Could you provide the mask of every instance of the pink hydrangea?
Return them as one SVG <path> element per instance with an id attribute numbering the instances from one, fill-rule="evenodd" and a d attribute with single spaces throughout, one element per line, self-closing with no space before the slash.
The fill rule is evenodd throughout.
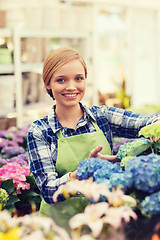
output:
<path id="1" fill-rule="evenodd" d="M 30 172 L 29 167 L 24 166 L 26 167 L 19 165 L 21 164 L 15 163 L 8 163 L 4 165 L 0 168 L 0 184 L 4 181 L 9 179 L 13 179 L 13 183 L 17 194 L 19 194 L 21 189 L 23 190 L 27 189 L 28 191 L 30 188 L 30 184 L 26 182 L 26 176 L 29 176 L 30 174 Z"/>

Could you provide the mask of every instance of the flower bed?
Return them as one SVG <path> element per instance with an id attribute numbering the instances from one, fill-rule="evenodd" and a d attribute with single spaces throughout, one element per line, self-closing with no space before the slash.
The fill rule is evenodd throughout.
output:
<path id="1" fill-rule="evenodd" d="M 23 240 L 27 239 L 34 240 L 38 238 L 45 240 L 65 240 L 70 239 L 77 240 L 160 240 L 160 140 L 160 124 L 153 124 L 155 125 L 145 127 L 140 131 L 138 139 L 114 139 L 113 148 L 114 152 L 122 161 L 114 164 L 97 158 L 85 159 L 79 164 L 77 171 L 77 178 L 80 180 L 70 181 L 63 185 L 61 185 L 53 197 L 55 202 L 59 194 L 63 194 L 67 198 L 76 194 L 80 195 L 86 199 L 86 203 L 82 207 L 81 202 L 73 204 L 70 208 L 71 217 L 68 223 L 69 231 L 68 233 L 63 229 L 56 225 L 51 219 L 39 217 L 36 213 L 30 213 L 35 211 L 34 205 L 38 211 L 41 200 L 40 192 L 37 188 L 33 177 L 29 170 L 26 142 L 27 128 L 14 130 L 0 131 L 0 207 L 3 211 L 0 212 L 0 240 L 9 239 Z M 12 218 L 16 209 L 17 215 L 25 215 L 24 217 Z M 26 207 L 25 212 L 19 211 L 24 209 Z M 5 212 L 9 210 L 11 214 Z M 45 225 L 48 224 L 47 231 Z"/>
<path id="2" fill-rule="evenodd" d="M 34 205 L 38 211 L 40 204 L 41 200 L 41 196 L 39 191 L 36 185 L 33 177 L 30 171 L 29 167 L 27 151 L 27 144 L 26 139 L 28 128 L 24 128 L 20 129 L 12 128 L 13 129 L 4 130 L 0 131 L 0 188 L 6 191 L 8 195 L 8 200 L 4 205 L 3 197 L 1 200 L 1 208 L 10 210 L 8 211 L 16 212 L 17 215 L 24 215 L 31 212 Z"/>

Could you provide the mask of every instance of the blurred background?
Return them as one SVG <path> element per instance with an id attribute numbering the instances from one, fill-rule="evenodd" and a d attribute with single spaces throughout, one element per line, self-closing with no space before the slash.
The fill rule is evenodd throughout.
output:
<path id="1" fill-rule="evenodd" d="M 84 58 L 88 67 L 87 90 L 83 103 L 89 106 L 94 104 L 118 107 L 146 114 L 156 113 L 160 113 L 160 0 L 45 0 L 0 0 L 0 129 L 6 129 L 12 126 L 23 127 L 31 123 L 35 120 L 47 114 L 53 104 L 53 100 L 49 97 L 44 88 L 43 82 L 41 77 L 43 62 L 49 52 L 59 47 L 69 46 L 78 50 Z"/>

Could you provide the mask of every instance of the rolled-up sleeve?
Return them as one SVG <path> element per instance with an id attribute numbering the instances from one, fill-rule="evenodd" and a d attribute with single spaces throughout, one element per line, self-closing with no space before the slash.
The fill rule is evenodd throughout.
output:
<path id="1" fill-rule="evenodd" d="M 134 138 L 138 137 L 138 133 L 141 128 L 147 125 L 152 123 L 154 119 L 156 119 L 158 115 L 145 115 L 134 113 L 130 111 L 118 108 L 110 107 L 106 108 L 108 109 L 105 108 L 105 112 L 106 118 L 107 118 L 111 128 L 113 136 L 123 137 L 128 138 Z"/>

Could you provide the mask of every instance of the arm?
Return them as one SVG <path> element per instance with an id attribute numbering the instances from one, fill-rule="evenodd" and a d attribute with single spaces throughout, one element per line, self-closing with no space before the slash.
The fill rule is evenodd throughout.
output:
<path id="1" fill-rule="evenodd" d="M 54 203 L 52 197 L 55 191 L 58 189 L 59 185 L 63 184 L 68 181 L 70 180 L 69 173 L 66 174 L 60 178 L 58 178 L 58 175 L 55 168 L 57 155 L 57 144 L 56 142 L 51 144 L 46 140 L 39 126 L 33 124 L 30 128 L 28 132 L 27 139 L 28 153 L 29 155 L 30 169 L 35 179 L 36 183 L 40 190 L 44 199 L 47 203 L 52 204 Z M 64 199 L 61 195 L 58 200 L 59 201 L 63 201 Z"/>
<path id="2" fill-rule="evenodd" d="M 101 106 L 103 107 L 100 107 L 101 111 L 98 110 L 98 115 L 104 120 L 100 121 L 105 124 L 107 124 L 104 122 L 108 121 L 109 127 L 108 132 L 115 137 L 136 138 L 138 137 L 139 130 L 143 127 L 149 124 L 151 124 L 157 121 L 159 121 L 158 116 L 159 115 L 150 115 L 146 116 L 141 114 L 136 114 L 132 112 L 125 110 L 117 108 L 111 107 Z M 92 150 L 90 154 L 90 158 L 93 157 L 99 157 L 102 159 L 107 160 L 112 162 L 116 162 L 120 160 L 115 156 L 103 155 L 99 152 L 102 150 L 102 146 L 97 146 L 96 148 Z M 94 111 L 97 112 L 97 108 L 94 108 Z M 100 114 L 102 113 L 103 115 Z"/>
<path id="3" fill-rule="evenodd" d="M 112 107 L 108 107 L 103 109 L 105 115 L 109 122 L 113 136 L 129 138 L 136 138 L 138 137 L 138 133 L 141 128 L 147 125 L 152 123 L 157 119 L 158 115 L 145 115 L 134 113 L 133 112 L 122 109 Z"/>

